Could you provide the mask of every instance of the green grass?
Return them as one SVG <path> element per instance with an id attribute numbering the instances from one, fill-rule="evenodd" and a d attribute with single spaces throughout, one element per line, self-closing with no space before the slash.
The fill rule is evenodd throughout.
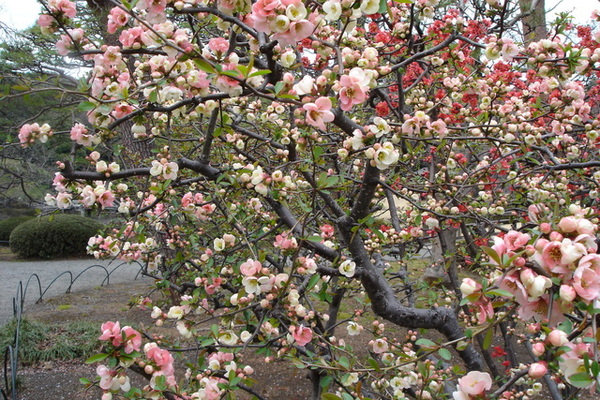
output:
<path id="1" fill-rule="evenodd" d="M 65 324 L 54 324 L 50 325 L 25 319 L 21 321 L 20 331 L 19 360 L 22 365 L 30 365 L 42 362 L 57 360 L 69 360 L 88 357 L 94 354 L 98 347 L 99 330 L 97 324 L 90 322 L 73 322 Z M 4 349 L 13 343 L 16 326 L 16 321 L 14 320 L 2 328 L 0 332 L 0 344 L 2 351 L 0 358 L 3 363 Z"/>

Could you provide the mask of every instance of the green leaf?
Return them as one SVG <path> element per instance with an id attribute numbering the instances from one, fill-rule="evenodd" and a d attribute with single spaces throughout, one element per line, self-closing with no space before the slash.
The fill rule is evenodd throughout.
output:
<path id="1" fill-rule="evenodd" d="M 433 348 L 438 347 L 437 344 L 430 340 L 425 338 L 420 338 L 414 343 L 417 344 L 419 346 L 426 348 Z"/>
<path id="2" fill-rule="evenodd" d="M 338 363 L 343 367 L 347 369 L 350 369 L 350 364 L 348 358 L 344 356 L 343 356 L 339 358 Z"/>
<path id="3" fill-rule="evenodd" d="M 481 249 L 494 261 L 499 265 L 502 265 L 502 262 L 500 257 L 497 252 L 493 249 L 487 246 L 480 246 Z"/>
<path id="4" fill-rule="evenodd" d="M 318 243 L 322 241 L 324 239 L 321 236 L 317 235 L 312 235 L 306 238 L 307 241 L 316 242 Z"/>
<path id="5" fill-rule="evenodd" d="M 493 329 L 489 329 L 486 333 L 483 344 L 483 348 L 484 350 L 490 348 L 491 345 L 493 340 L 494 334 Z"/>
<path id="6" fill-rule="evenodd" d="M 440 348 L 438 351 L 438 353 L 442 359 L 447 360 L 447 361 L 451 360 L 452 356 L 451 352 L 448 349 L 444 348 Z"/>
<path id="7" fill-rule="evenodd" d="M 258 70 L 249 75 L 249 78 L 257 76 L 267 75 L 268 74 L 272 72 L 269 70 Z"/>
<path id="8" fill-rule="evenodd" d="M 307 285 L 306 290 L 307 291 L 311 290 L 319 281 L 320 279 L 320 275 L 316 274 L 314 274 L 310 279 Z"/>
<path id="9" fill-rule="evenodd" d="M 515 296 L 511 293 L 505 290 L 501 289 L 493 289 L 491 290 L 490 290 L 485 293 L 488 297 L 492 295 L 510 298 L 514 297 Z"/>
<path id="10" fill-rule="evenodd" d="M 88 385 L 92 383 L 89 379 L 85 378 L 79 378 L 79 382 L 84 385 Z"/>
<path id="11" fill-rule="evenodd" d="M 320 380 L 320 386 L 323 388 L 328 387 L 331 383 L 333 379 L 331 376 L 326 376 Z M 339 397 L 335 397 L 338 399 L 339 399 Z"/>
<path id="12" fill-rule="evenodd" d="M 321 397 L 322 400 L 342 400 L 340 397 L 334 394 L 330 393 L 323 393 Z"/>
<path id="13" fill-rule="evenodd" d="M 203 59 L 194 59 L 194 64 L 201 70 L 208 73 L 215 73 L 217 72 L 214 66 L 207 61 Z"/>
<path id="14" fill-rule="evenodd" d="M 372 368 L 377 372 L 380 372 L 381 369 L 378 362 L 374 359 L 371 357 L 370 356 L 367 360 L 367 361 L 371 367 Z"/>
<path id="15" fill-rule="evenodd" d="M 584 388 L 590 385 L 594 382 L 592 378 L 587 374 L 587 373 L 583 372 L 582 373 L 578 373 L 570 376 L 566 379 L 574 386 L 580 388 Z"/>
<path id="16" fill-rule="evenodd" d="M 102 361 L 106 359 L 109 355 L 104 353 L 100 353 L 90 357 L 85 361 L 86 364 L 90 364 Z"/>
<path id="17" fill-rule="evenodd" d="M 97 104 L 96 103 L 84 101 L 84 102 L 79 103 L 78 107 L 76 108 L 80 111 L 85 112 L 90 111 L 96 108 Z"/>

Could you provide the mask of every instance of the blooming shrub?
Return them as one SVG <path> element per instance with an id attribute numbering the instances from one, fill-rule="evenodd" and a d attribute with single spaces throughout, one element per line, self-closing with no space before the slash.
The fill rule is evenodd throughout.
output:
<path id="1" fill-rule="evenodd" d="M 596 333 L 600 286 L 597 253 L 599 162 L 598 72 L 600 68 L 600 35 L 595 27 L 599 14 L 586 27 L 558 21 L 549 36 L 522 40 L 512 20 L 532 16 L 507 1 L 462 1 L 459 6 L 437 0 L 379 1 L 217 0 L 116 2 L 105 28 L 119 39 L 108 44 L 89 33 L 71 30 L 78 21 L 68 0 L 52 1 L 40 23 L 45 30 L 73 34 L 70 40 L 57 36 L 58 48 L 95 65 L 84 86 L 87 121 L 75 124 L 70 135 L 84 163 L 62 162 L 46 202 L 68 209 L 76 199 L 90 209 L 116 205 L 124 220 L 88 242 L 90 255 L 140 261 L 170 300 L 154 305 L 143 299 L 157 325 L 172 324 L 180 337 L 172 343 L 138 341 L 138 332 L 108 321 L 101 329 L 107 350 L 94 360 L 101 362 L 96 382 L 104 397 L 209 399 L 233 397 L 235 391 L 251 392 L 253 366 L 244 364 L 241 350 L 254 350 L 268 362 L 285 359 L 309 371 L 313 398 L 507 399 L 542 396 L 542 383 L 554 400 L 572 398 L 580 388 L 593 389 L 600 370 Z M 412 271 L 427 242 L 439 243 L 438 269 L 444 279 L 442 285 L 428 285 L 424 270 Z M 177 380 L 170 349 L 189 344 L 198 357 Z M 52 127 L 27 124 L 21 131 L 21 146 L 54 138 Z M 131 387 L 130 370 L 143 373 L 149 384 L 140 388 Z M 345 330 L 365 351 L 352 348 L 338 333 Z"/>

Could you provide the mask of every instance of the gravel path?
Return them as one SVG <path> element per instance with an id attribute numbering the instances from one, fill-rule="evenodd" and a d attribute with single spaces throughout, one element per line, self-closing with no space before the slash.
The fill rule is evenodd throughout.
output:
<path id="1" fill-rule="evenodd" d="M 120 262 L 101 261 L 92 259 L 82 259 L 78 260 L 42 261 L 24 261 L 14 262 L 0 261 L 0 326 L 9 321 L 13 315 L 13 298 L 17 295 L 20 281 L 25 291 L 25 306 L 35 303 L 40 296 L 40 287 L 44 300 L 52 297 L 66 293 L 70 285 L 72 292 L 98 287 L 106 284 L 107 270 L 110 274 L 109 283 L 119 283 L 132 281 L 136 276 L 140 268 L 137 264 L 127 264 Z M 34 273 L 39 277 L 39 286 L 37 279 L 31 278 Z"/>

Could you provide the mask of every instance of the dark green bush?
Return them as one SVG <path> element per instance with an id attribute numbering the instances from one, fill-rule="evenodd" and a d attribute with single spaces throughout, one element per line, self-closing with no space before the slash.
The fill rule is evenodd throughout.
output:
<path id="1" fill-rule="evenodd" d="M 10 236 L 13 230 L 19 225 L 33 218 L 34 217 L 28 216 L 23 216 L 17 217 L 7 219 L 0 222 L 0 241 L 9 241 Z"/>
<path id="2" fill-rule="evenodd" d="M 82 255 L 86 253 L 86 248 L 89 238 L 95 235 L 104 225 L 92 219 L 75 215 L 59 214 L 33 219 L 26 222 L 14 229 L 10 237 L 10 247 L 13 252 L 24 258 L 53 258 L 57 257 Z"/>

